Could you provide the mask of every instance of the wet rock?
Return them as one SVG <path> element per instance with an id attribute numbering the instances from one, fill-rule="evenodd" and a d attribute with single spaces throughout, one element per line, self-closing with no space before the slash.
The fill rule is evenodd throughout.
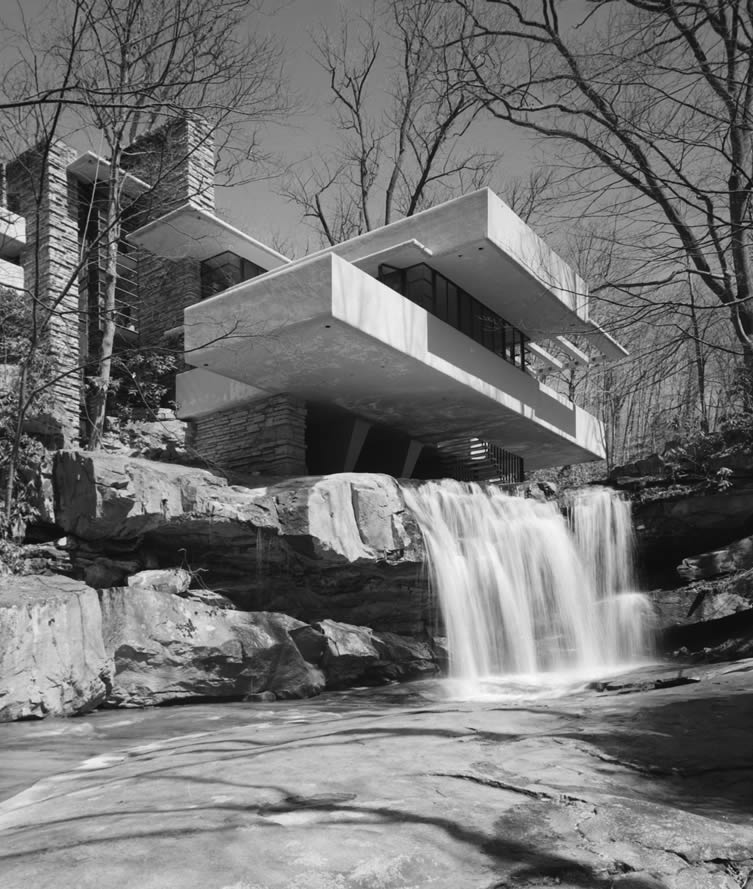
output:
<path id="1" fill-rule="evenodd" d="M 15 544 L 9 541 L 4 541 L 0 550 L 0 575 L 10 574 L 25 575 L 51 575 L 60 574 L 71 575 L 73 568 L 65 537 L 59 540 L 41 543 Z"/>
<path id="2" fill-rule="evenodd" d="M 121 585 L 128 575 L 128 569 L 138 570 L 139 564 L 134 562 L 119 563 L 107 558 L 97 558 L 84 568 L 84 580 L 86 584 L 95 589 L 103 589 Z"/>
<path id="3" fill-rule="evenodd" d="M 737 660 L 753 657 L 753 608 L 716 619 L 667 627 L 659 635 L 660 651 L 676 658 L 693 663 L 708 663 Z"/>
<path id="4" fill-rule="evenodd" d="M 325 684 L 320 671 L 303 659 L 287 630 L 300 624 L 283 615 L 243 612 L 221 608 L 158 591 L 136 588 L 119 588 L 100 592 L 105 647 L 114 660 L 115 672 L 107 704 L 121 706 L 144 706 L 191 699 L 239 698 L 266 691 L 274 692 L 277 697 L 305 697 L 318 693 Z"/>
<path id="5" fill-rule="evenodd" d="M 202 581 L 211 589 L 222 589 L 239 607 L 251 611 L 285 611 L 309 623 L 324 616 L 406 635 L 419 635 L 432 619 L 427 584 L 422 574 L 423 540 L 411 513 L 405 507 L 400 486 L 390 476 L 352 473 L 296 479 L 256 489 L 229 485 L 225 479 L 204 470 L 98 454 L 63 452 L 56 458 L 57 519 L 75 542 L 74 561 L 82 571 L 99 559 L 122 560 L 136 559 L 142 571 L 145 553 L 158 553 L 160 567 L 183 566 L 202 570 Z"/>
<path id="6" fill-rule="evenodd" d="M 236 610 L 236 606 L 234 602 L 222 594 L 214 591 L 203 589 L 195 589 L 191 590 L 187 590 L 179 595 L 187 599 L 194 600 L 221 610 Z"/>
<path id="7" fill-rule="evenodd" d="M 659 627 L 664 628 L 677 624 L 685 624 L 716 620 L 749 609 L 753 606 L 753 569 L 724 577 L 699 581 L 674 589 L 653 591 L 649 594 Z"/>
<path id="8" fill-rule="evenodd" d="M 588 684 L 586 688 L 602 693 L 614 693 L 623 694 L 665 689 L 697 683 L 702 680 L 698 677 L 682 675 L 659 677 L 635 676 L 628 675 L 618 679 L 604 680 L 597 680 Z"/>
<path id="9" fill-rule="evenodd" d="M 246 702 L 257 703 L 270 703 L 277 700 L 277 696 L 273 692 L 265 691 L 267 692 L 256 693 L 245 696 L 243 700 Z"/>
<path id="10" fill-rule="evenodd" d="M 328 688 L 343 688 L 353 684 L 367 675 L 380 659 L 372 629 L 367 627 L 355 626 L 330 620 L 322 620 L 313 625 L 323 634 L 326 641 L 325 651 L 321 662 Z"/>
<path id="11" fill-rule="evenodd" d="M 127 586 L 131 588 L 148 589 L 180 595 L 188 590 L 192 581 L 192 575 L 184 569 L 174 568 L 170 569 L 160 569 L 140 571 L 128 578 Z"/>
<path id="12" fill-rule="evenodd" d="M 324 632 L 320 631 L 309 625 L 305 625 L 290 631 L 291 637 L 305 660 L 311 664 L 318 665 L 322 662 L 327 646 L 327 637 Z"/>
<path id="13" fill-rule="evenodd" d="M 726 547 L 684 559 L 682 563 L 677 567 L 677 573 L 687 581 L 713 577 L 744 569 L 753 568 L 753 537 L 747 537 L 733 543 Z"/>
<path id="14" fill-rule="evenodd" d="M 684 559 L 714 548 L 720 548 L 753 532 L 753 485 L 738 485 L 726 492 L 693 489 L 685 491 L 668 491 L 657 497 L 633 504 L 633 516 L 640 561 L 646 569 L 653 571 L 676 565 Z"/>
<path id="15" fill-rule="evenodd" d="M 99 605 L 96 592 L 82 583 L 62 576 L 27 576 L 23 577 L 0 577 L 0 721 L 52 715 L 73 715 L 89 711 L 103 702 L 107 693 L 112 666 L 104 649 Z"/>
<path id="16" fill-rule="evenodd" d="M 386 678 L 403 680 L 416 678 L 436 673 L 438 669 L 433 652 L 429 644 L 423 641 L 387 632 L 383 632 L 373 636 L 373 643 L 379 655 L 380 661 L 376 669 Z"/>

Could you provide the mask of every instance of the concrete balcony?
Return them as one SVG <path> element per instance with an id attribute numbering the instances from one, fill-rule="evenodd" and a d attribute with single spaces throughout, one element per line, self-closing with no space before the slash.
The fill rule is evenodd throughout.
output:
<path id="1" fill-rule="evenodd" d="M 181 416 L 210 412 L 231 404 L 234 395 L 248 400 L 284 392 L 311 403 L 333 405 L 371 422 L 389 426 L 427 444 L 463 436 L 481 438 L 524 458 L 527 469 L 603 458 L 603 429 L 595 418 L 538 382 L 533 376 L 500 357 L 329 250 L 249 281 L 185 310 L 186 360 L 199 369 L 181 383 L 183 393 L 192 392 L 191 398 L 181 399 Z M 202 392 L 220 376 L 250 388 L 223 397 Z M 576 312 L 562 304 L 562 311 L 578 317 Z"/>

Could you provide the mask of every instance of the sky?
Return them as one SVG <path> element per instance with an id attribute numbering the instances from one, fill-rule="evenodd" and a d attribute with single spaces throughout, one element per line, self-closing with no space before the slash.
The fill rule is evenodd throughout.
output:
<path id="1" fill-rule="evenodd" d="M 273 154 L 292 163 L 326 145 L 332 133 L 327 118 L 330 113 L 327 78 L 312 57 L 311 32 L 322 26 L 336 30 L 345 9 L 352 13 L 371 9 L 372 0 L 270 0 L 271 13 L 265 19 L 271 32 L 283 40 L 286 46 L 286 63 L 293 90 L 301 96 L 307 109 L 291 118 L 284 127 L 269 128 L 265 147 Z M 308 226 L 301 221 L 299 209 L 276 193 L 274 182 L 258 182 L 218 191 L 218 207 L 231 221 L 261 240 L 277 237 L 290 241 L 298 253 L 317 246 L 316 237 Z M 496 121 L 491 122 L 478 130 L 477 137 L 483 140 L 485 150 L 499 150 L 504 154 L 503 167 L 506 176 L 525 176 L 535 161 L 526 138 L 510 127 L 506 128 Z"/>
<path id="2" fill-rule="evenodd" d="M 332 129 L 327 120 L 331 112 L 326 76 L 312 57 L 311 32 L 322 26 L 336 31 L 345 10 L 354 13 L 372 8 L 372 0 L 264 0 L 266 13 L 250 17 L 250 26 L 267 30 L 284 44 L 285 63 L 291 89 L 300 99 L 301 110 L 287 118 L 283 123 L 263 127 L 262 148 L 282 165 L 303 163 L 306 156 L 316 156 L 332 139 Z M 297 255 L 319 246 L 317 237 L 301 219 L 299 209 L 276 192 L 280 182 L 268 179 L 217 189 L 218 213 L 260 240 L 288 244 Z M 502 167 L 505 176 L 525 175 L 535 160 L 526 139 L 512 128 L 504 129 L 501 124 L 491 121 L 476 134 L 483 141 L 482 150 L 500 151 L 504 156 Z M 21 10 L 28 21 L 44 20 L 50 5 L 50 0 L 0 0 L 0 27 L 16 27 L 21 19 Z M 79 149 L 94 148 L 86 135 L 81 134 L 69 140 Z M 5 40 L 0 42 L 0 67 L 3 63 Z M 64 5 L 67 0 L 52 0 Z"/>

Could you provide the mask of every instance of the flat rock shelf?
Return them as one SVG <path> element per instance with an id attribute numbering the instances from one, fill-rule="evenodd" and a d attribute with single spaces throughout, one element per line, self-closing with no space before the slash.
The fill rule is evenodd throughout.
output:
<path id="1" fill-rule="evenodd" d="M 614 692 L 580 688 L 556 696 L 511 688 L 482 702 L 457 701 L 447 696 L 447 684 L 437 680 L 323 695 L 305 703 L 220 704 L 99 713 L 80 718 L 0 725 L 3 759 L 0 775 L 0 868 L 3 889 L 102 889 L 377 889 L 561 886 L 576 889 L 739 889 L 748 885 L 753 865 L 753 750 L 751 742 L 753 660 L 695 670 L 692 684 L 671 683 L 682 671 L 664 665 L 613 682 Z"/>

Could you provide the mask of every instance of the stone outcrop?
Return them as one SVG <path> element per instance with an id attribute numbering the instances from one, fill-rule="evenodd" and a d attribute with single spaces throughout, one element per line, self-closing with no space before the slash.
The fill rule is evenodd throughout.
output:
<path id="1" fill-rule="evenodd" d="M 430 611 L 426 583 L 421 574 L 423 547 L 420 532 L 405 506 L 399 484 L 388 475 L 350 474 L 302 478 L 257 488 L 236 487 L 209 471 L 98 454 L 65 452 L 58 455 L 55 468 L 57 521 L 73 542 L 73 560 L 97 588 L 126 584 L 128 576 L 141 570 L 185 565 L 202 570 L 203 584 L 226 595 L 246 610 L 283 611 L 308 622 L 328 618 L 404 634 L 420 634 L 428 627 Z"/>
<path id="2" fill-rule="evenodd" d="M 727 491 L 693 489 L 662 492 L 656 496 L 633 502 L 633 516 L 640 561 L 649 571 L 675 566 L 684 559 L 717 547 L 722 547 L 753 532 L 753 485 L 738 485 Z"/>
<path id="3" fill-rule="evenodd" d="M 321 661 L 327 677 L 327 683 L 330 688 L 343 688 L 354 684 L 365 677 L 378 663 L 379 657 L 372 631 L 369 627 L 354 626 L 325 619 L 314 626 L 321 633 L 324 640 L 323 656 Z"/>
<path id="4" fill-rule="evenodd" d="M 319 692 L 324 686 L 323 674 L 303 658 L 288 631 L 302 624 L 282 614 L 250 613 L 223 608 L 161 591 L 132 587 L 101 591 L 102 625 L 105 647 L 114 662 L 114 675 L 107 703 L 114 706 L 142 706 L 205 698 L 237 698 L 272 691 L 277 698 L 306 697 Z"/>
<path id="5" fill-rule="evenodd" d="M 656 590 L 649 594 L 660 626 L 664 627 L 715 620 L 753 608 L 753 569 L 736 573 L 730 576 L 698 581 L 673 589 L 663 590 Z"/>
<path id="6" fill-rule="evenodd" d="M 144 570 L 132 575 L 128 579 L 127 586 L 134 589 L 149 590 L 180 595 L 188 591 L 193 578 L 189 572 L 180 568 L 167 569 Z"/>
<path id="7" fill-rule="evenodd" d="M 92 710 L 106 699 L 112 666 L 103 647 L 100 610 L 96 592 L 82 583 L 62 576 L 0 576 L 0 721 L 55 715 L 74 715 Z"/>
<path id="8" fill-rule="evenodd" d="M 753 537 L 748 537 L 741 540 L 736 541 L 726 547 L 684 559 L 677 569 L 678 574 L 686 581 L 691 581 L 728 574 L 753 567 Z"/>

